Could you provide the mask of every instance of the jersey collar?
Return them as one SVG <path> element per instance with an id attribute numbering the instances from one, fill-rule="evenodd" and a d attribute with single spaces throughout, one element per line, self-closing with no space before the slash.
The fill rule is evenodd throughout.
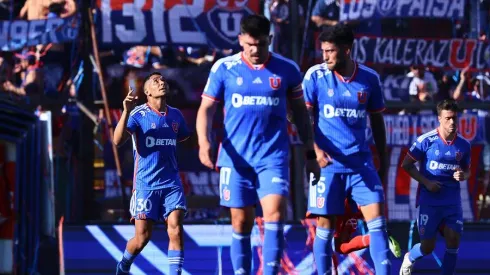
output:
<path id="1" fill-rule="evenodd" d="M 260 70 L 264 69 L 269 62 L 271 58 L 271 54 L 269 52 L 269 55 L 267 59 L 263 64 L 257 65 L 251 64 L 244 56 L 243 51 L 242 53 L 241 51 L 240 56 L 242 60 L 250 69 L 255 70 Z"/>
<path id="2" fill-rule="evenodd" d="M 447 145 L 452 145 L 456 139 L 458 134 L 457 135 L 457 131 L 456 134 L 455 134 L 453 139 L 449 141 L 445 140 L 440 133 L 438 128 L 437 127 L 437 132 L 441 140 Z"/>
<path id="3" fill-rule="evenodd" d="M 166 106 L 166 112 L 163 113 L 153 108 L 150 104 L 146 103 L 147 106 L 158 115 L 161 116 L 166 116 L 168 113 L 168 106 Z"/>
<path id="4" fill-rule="evenodd" d="M 357 74 L 358 70 L 358 66 L 357 62 L 354 61 L 354 70 L 350 78 L 346 80 L 345 80 L 343 76 L 341 75 L 336 71 L 334 71 L 334 73 L 338 79 L 342 82 L 348 83 L 352 82 L 355 78 Z"/>

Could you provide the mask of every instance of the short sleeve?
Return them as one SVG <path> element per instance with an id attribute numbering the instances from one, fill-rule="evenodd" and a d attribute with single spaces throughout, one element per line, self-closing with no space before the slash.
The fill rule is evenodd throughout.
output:
<path id="1" fill-rule="evenodd" d="M 316 92 L 317 94 L 316 87 L 316 81 L 315 81 L 313 73 L 316 71 L 312 69 L 310 69 L 306 73 L 302 83 L 302 87 L 305 99 L 306 105 L 311 107 L 316 105 L 317 103 L 317 99 Z M 322 71 L 317 71 L 320 72 Z"/>
<path id="2" fill-rule="evenodd" d="M 178 111 L 180 124 L 178 128 L 177 137 L 177 141 L 180 142 L 187 140 L 190 136 L 190 132 L 183 115 L 180 111 Z"/>
<path id="3" fill-rule="evenodd" d="M 224 72 L 222 64 L 224 60 L 220 59 L 212 66 L 202 97 L 214 101 L 219 102 L 223 100 L 224 90 L 224 75 L 223 77 Z"/>
<path id="4" fill-rule="evenodd" d="M 293 68 L 291 75 L 288 75 L 288 97 L 292 99 L 303 98 L 302 77 L 298 67 L 295 65 Z"/>
<path id="5" fill-rule="evenodd" d="M 407 154 L 413 159 L 416 161 L 418 161 L 422 160 L 425 154 L 426 149 L 426 145 L 425 140 L 420 140 L 420 136 L 412 145 L 409 150 Z"/>
<path id="6" fill-rule="evenodd" d="M 381 88 L 381 84 L 380 79 L 378 74 L 375 74 L 375 76 L 373 76 L 373 80 L 371 83 L 370 95 L 369 96 L 367 108 L 366 108 L 368 112 L 373 113 L 383 112 L 385 109 L 385 103 L 383 93 Z"/>
<path id="7" fill-rule="evenodd" d="M 128 117 L 127 128 L 126 126 L 127 131 L 131 134 L 135 133 L 135 132 L 137 128 L 138 124 L 135 118 L 134 114 L 130 114 L 129 119 Z"/>

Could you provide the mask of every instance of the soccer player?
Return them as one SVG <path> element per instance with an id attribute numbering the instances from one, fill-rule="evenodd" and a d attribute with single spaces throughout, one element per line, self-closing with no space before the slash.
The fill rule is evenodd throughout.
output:
<path id="1" fill-rule="evenodd" d="M 381 113 L 385 107 L 378 74 L 373 70 L 350 59 L 354 35 L 349 26 L 342 24 L 338 24 L 321 33 L 319 37 L 324 63 L 313 66 L 306 73 L 303 81 L 306 103 L 313 119 L 315 136 L 316 154 L 321 168 L 321 177 L 317 184 L 310 184 L 309 199 L 309 212 L 318 217 L 316 235 L 313 249 L 319 274 L 329 274 L 331 268 L 332 240 L 336 216 L 344 214 L 344 200 L 348 193 L 359 206 L 368 226 L 370 238 L 370 253 L 375 265 L 376 274 L 382 275 L 390 273 L 391 262 L 389 258 L 388 239 L 383 209 L 384 197 L 383 187 L 380 179 L 385 177 L 387 161 L 385 152 L 386 142 L 384 120 Z M 380 159 L 379 177 L 376 171 L 366 134 L 368 112 L 375 142 Z"/>
<path id="2" fill-rule="evenodd" d="M 437 232 L 440 224 L 444 224 L 443 234 L 446 244 L 446 250 L 442 266 L 442 274 L 454 274 L 461 234 L 463 230 L 463 221 L 460 191 L 460 181 L 468 180 L 469 176 L 471 147 L 470 143 L 457 133 L 458 117 L 458 106 L 454 100 L 445 100 L 437 104 L 437 109 L 439 124 L 438 128 L 418 137 L 405 157 L 402 166 L 412 178 L 419 182 L 419 195 L 416 200 L 419 208 L 419 214 L 417 222 L 421 243 L 414 245 L 410 251 L 405 255 L 399 274 L 404 275 L 411 274 L 414 262 L 418 259 L 432 252 L 435 248 Z M 415 166 L 416 162 L 420 162 L 419 169 Z"/>
<path id="3" fill-rule="evenodd" d="M 181 274 L 184 259 L 183 228 L 183 221 L 186 210 L 186 202 L 183 187 L 179 177 L 176 155 L 176 145 L 188 139 L 190 135 L 182 114 L 179 110 L 166 104 L 165 97 L 170 88 L 160 73 L 151 73 L 144 81 L 144 92 L 148 102 L 135 108 L 136 98 L 131 88 L 123 103 L 124 110 L 114 132 L 114 144 L 121 145 L 131 136 L 133 141 L 134 167 L 134 184 L 130 210 L 135 226 L 135 236 L 128 241 L 122 260 L 118 263 L 116 274 L 129 274 L 130 267 L 136 257 L 150 240 L 154 224 L 161 219 L 166 220 L 168 235 L 170 240 L 168 253 L 169 267 L 169 274 Z"/>
<path id="4" fill-rule="evenodd" d="M 299 67 L 292 61 L 267 50 L 271 41 L 269 20 L 260 15 L 251 15 L 241 19 L 239 41 L 243 51 L 235 55 L 218 60 L 212 67 L 197 116 L 196 128 L 198 136 L 200 161 L 212 170 L 215 166 L 211 152 L 211 142 L 210 137 L 212 120 L 219 102 L 223 102 L 225 115 L 224 122 L 224 135 L 216 165 L 220 171 L 220 204 L 231 209 L 232 229 L 231 258 L 235 274 L 251 274 L 251 245 L 250 236 L 254 221 L 254 205 L 260 202 L 262 209 L 265 225 L 263 258 L 264 262 L 264 275 L 277 274 L 283 249 L 283 224 L 289 188 L 289 140 L 287 130 L 287 104 L 291 109 L 299 134 L 307 148 L 306 155 L 306 170 L 319 176 L 319 170 L 313 146 L 311 125 L 303 96 Z"/>

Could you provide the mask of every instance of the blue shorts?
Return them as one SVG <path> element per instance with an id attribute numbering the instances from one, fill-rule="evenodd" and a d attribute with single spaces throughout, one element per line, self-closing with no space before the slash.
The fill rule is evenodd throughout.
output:
<path id="1" fill-rule="evenodd" d="M 419 205 L 419 215 L 417 221 L 418 228 L 419 234 L 421 239 L 431 239 L 435 238 L 440 229 L 441 225 L 447 226 L 456 232 L 462 235 L 463 229 L 463 214 L 461 205 L 441 206 Z"/>
<path id="2" fill-rule="evenodd" d="M 289 192 L 289 168 L 287 164 L 281 165 L 255 168 L 247 167 L 220 167 L 220 204 L 226 207 L 237 208 L 249 206 L 257 204 L 258 200 L 270 194 L 276 194 L 284 196 L 288 196 Z"/>
<path id="3" fill-rule="evenodd" d="M 321 178 L 315 186 L 310 184 L 309 190 L 308 207 L 308 213 L 316 215 L 342 215 L 345 211 L 345 199 L 349 197 L 360 206 L 364 206 L 375 203 L 384 203 L 384 191 L 380 180 L 376 171 L 371 169 L 365 169 L 358 173 L 334 173 L 326 171 L 326 169 L 322 169 L 321 174 Z"/>
<path id="4" fill-rule="evenodd" d="M 187 213 L 186 201 L 182 185 L 174 185 L 156 190 L 134 190 L 130 203 L 130 212 L 133 220 L 134 219 L 140 220 L 151 219 L 155 221 L 162 220 L 166 220 L 172 211 L 179 209 Z"/>

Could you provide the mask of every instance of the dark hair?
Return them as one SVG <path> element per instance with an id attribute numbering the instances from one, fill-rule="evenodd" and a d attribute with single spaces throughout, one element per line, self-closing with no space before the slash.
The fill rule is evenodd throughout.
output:
<path id="1" fill-rule="evenodd" d="M 161 77 L 161 79 L 162 77 L 165 83 L 166 81 L 163 77 L 161 73 L 157 72 L 153 72 L 151 73 L 146 77 L 144 78 L 143 85 L 147 84 L 146 83 L 152 76 L 157 75 Z"/>
<path id="2" fill-rule="evenodd" d="M 263 36 L 269 36 L 271 27 L 270 22 L 265 16 L 256 14 L 251 14 L 253 15 L 246 16 L 241 19 L 240 28 L 241 34 L 247 34 L 255 38 L 257 38 Z"/>
<path id="3" fill-rule="evenodd" d="M 457 103 L 455 100 L 451 99 L 445 99 L 437 104 L 437 112 L 439 116 L 443 110 L 452 111 L 457 113 L 458 111 L 459 113 L 459 108 Z"/>
<path id="4" fill-rule="evenodd" d="M 160 72 L 153 72 L 148 75 L 148 76 L 144 78 L 143 83 L 143 91 L 146 92 L 146 84 L 149 79 L 153 76 L 156 75 L 160 76 L 166 84 L 167 86 L 168 84 L 168 83 L 166 79 L 164 78 Z"/>
<path id="5" fill-rule="evenodd" d="M 65 1 L 61 2 L 59 2 L 51 3 L 48 7 L 49 12 L 53 13 L 59 16 L 64 10 Z"/>
<path id="6" fill-rule="evenodd" d="M 327 42 L 332 43 L 338 46 L 344 45 L 345 46 L 352 46 L 354 39 L 354 34 L 352 30 L 348 25 L 344 24 L 338 24 L 328 28 L 321 33 L 317 39 L 321 42 Z"/>

